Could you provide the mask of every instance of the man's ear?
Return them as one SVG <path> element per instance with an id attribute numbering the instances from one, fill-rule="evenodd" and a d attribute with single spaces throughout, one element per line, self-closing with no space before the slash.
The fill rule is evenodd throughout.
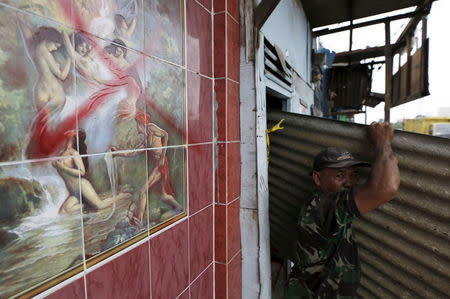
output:
<path id="1" fill-rule="evenodd" d="M 313 171 L 312 174 L 312 178 L 316 186 L 320 186 L 320 173 L 317 171 Z"/>

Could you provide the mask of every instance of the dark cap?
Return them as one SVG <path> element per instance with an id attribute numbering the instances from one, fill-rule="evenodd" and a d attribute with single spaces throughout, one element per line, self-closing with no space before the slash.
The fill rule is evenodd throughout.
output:
<path id="1" fill-rule="evenodd" d="M 369 163 L 364 161 L 356 160 L 351 153 L 344 149 L 335 147 L 328 147 L 317 154 L 314 159 L 313 170 L 318 171 L 325 168 L 342 168 L 356 166 L 369 167 L 372 165 Z"/>

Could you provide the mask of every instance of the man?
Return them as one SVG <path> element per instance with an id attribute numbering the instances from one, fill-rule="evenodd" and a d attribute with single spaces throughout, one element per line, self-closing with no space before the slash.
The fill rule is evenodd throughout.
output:
<path id="1" fill-rule="evenodd" d="M 295 263 L 289 284 L 289 298 L 342 298 L 355 296 L 360 277 L 359 261 L 357 250 L 352 231 L 352 221 L 358 217 L 374 209 L 393 198 L 399 188 L 400 180 L 398 162 L 391 148 L 391 143 L 393 136 L 393 129 L 388 123 L 372 123 L 369 127 L 368 132 L 369 138 L 374 145 L 375 157 L 368 180 L 362 185 L 357 185 L 357 166 L 371 166 L 366 162 L 356 160 L 348 151 L 338 148 L 328 148 L 322 151 L 315 157 L 314 162 L 312 176 L 316 189 L 306 204 L 302 206 L 298 223 L 298 237 L 294 259 Z"/>
<path id="2" fill-rule="evenodd" d="M 160 194 L 160 199 L 174 210 L 178 212 L 182 210 L 182 206 L 175 200 L 175 193 L 172 186 L 169 175 L 169 169 L 168 160 L 166 156 L 166 147 L 168 143 L 168 133 L 153 123 L 152 124 L 150 115 L 141 111 L 138 111 L 135 117 L 138 133 L 147 137 L 145 143 L 145 138 L 138 146 L 137 144 L 136 149 L 143 148 L 156 148 L 153 150 L 148 151 L 149 157 L 153 162 L 154 166 L 149 175 L 146 184 L 142 187 L 137 207 L 130 219 L 131 224 L 138 226 L 142 224 L 144 215 L 147 208 L 147 192 L 154 187 L 159 186 L 158 191 Z M 139 154 L 138 150 L 126 153 L 117 153 L 113 155 L 115 156 L 130 157 Z M 116 147 L 111 147 L 112 151 L 116 151 Z"/>

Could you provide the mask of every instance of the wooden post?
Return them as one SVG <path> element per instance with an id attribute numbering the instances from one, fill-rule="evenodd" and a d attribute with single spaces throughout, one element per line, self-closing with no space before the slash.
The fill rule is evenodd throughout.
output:
<path id="1" fill-rule="evenodd" d="M 385 23 L 385 62 L 386 60 L 385 67 L 385 111 L 384 122 L 390 122 L 390 110 L 392 103 L 392 80 L 393 62 L 391 45 L 390 38 L 390 23 L 389 21 Z"/>
<path id="2" fill-rule="evenodd" d="M 412 42 L 411 44 L 412 39 L 412 35 L 411 34 L 407 36 L 406 41 L 406 66 L 407 70 L 406 89 L 406 93 L 408 97 L 411 93 L 411 79 L 412 81 L 411 74 L 411 58 Z"/>
<path id="3" fill-rule="evenodd" d="M 349 52 L 353 51 L 352 50 L 353 40 L 353 28 L 351 28 L 350 31 L 349 46 Z M 353 25 L 353 20 L 350 20 L 350 25 Z"/>

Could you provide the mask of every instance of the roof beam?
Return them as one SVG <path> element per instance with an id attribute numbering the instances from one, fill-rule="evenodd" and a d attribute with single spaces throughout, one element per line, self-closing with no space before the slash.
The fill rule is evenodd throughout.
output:
<path id="1" fill-rule="evenodd" d="M 385 46 L 380 46 L 378 47 L 374 47 L 352 51 L 344 52 L 337 53 L 334 59 L 333 64 L 340 63 L 349 63 L 358 62 L 361 60 L 365 59 L 385 56 Z M 407 44 L 404 42 L 400 42 L 391 45 L 392 52 L 394 53 L 400 48 Z"/>
<path id="2" fill-rule="evenodd" d="M 254 15 L 254 23 L 257 30 L 258 31 L 260 30 L 280 1 L 281 0 L 262 0 L 259 5 L 255 8 Z"/>
<path id="3" fill-rule="evenodd" d="M 397 20 L 407 18 L 412 18 L 417 17 L 419 18 L 427 13 L 423 11 L 416 11 L 418 10 L 411 12 L 403 14 L 387 17 L 369 21 L 359 23 L 346 26 L 340 27 L 333 29 L 324 29 L 312 32 L 315 37 L 349 30 L 364 27 L 378 24 Z"/>

